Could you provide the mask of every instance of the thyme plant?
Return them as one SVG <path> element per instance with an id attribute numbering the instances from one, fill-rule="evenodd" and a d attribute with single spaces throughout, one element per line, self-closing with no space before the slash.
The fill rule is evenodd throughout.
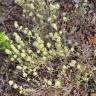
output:
<path id="1" fill-rule="evenodd" d="M 35 92 L 40 89 L 49 88 L 62 89 L 66 91 L 65 94 L 68 95 L 71 91 L 74 86 L 72 85 L 74 84 L 79 87 L 82 81 L 88 82 L 89 78 L 94 74 L 93 70 L 95 70 L 95 68 L 91 69 L 88 69 L 87 65 L 81 64 L 77 61 L 73 59 L 72 59 L 68 61 L 67 58 L 69 58 L 71 54 L 71 53 L 75 51 L 75 47 L 79 45 L 76 43 L 73 45 L 71 49 L 68 48 L 63 40 L 63 32 L 60 30 L 58 30 L 57 21 L 59 8 L 59 4 L 57 3 L 53 3 L 52 0 L 16 0 L 16 4 L 17 3 L 23 7 L 23 16 L 26 17 L 30 17 L 35 23 L 33 27 L 31 28 L 20 25 L 19 22 L 15 21 L 14 23 L 14 27 L 16 28 L 18 32 L 14 32 L 12 35 L 15 39 L 11 39 L 7 37 L 10 43 L 10 48 L 5 47 L 5 51 L 8 55 L 8 61 L 10 62 L 14 62 L 15 66 L 15 68 L 12 72 L 10 77 L 8 83 L 11 87 L 17 90 L 22 94 L 30 94 L 33 92 Z M 67 17 L 63 17 L 64 22 L 67 22 L 68 18 Z M 79 55 L 81 54 L 74 52 Z M 87 72 L 85 71 L 88 70 Z"/>

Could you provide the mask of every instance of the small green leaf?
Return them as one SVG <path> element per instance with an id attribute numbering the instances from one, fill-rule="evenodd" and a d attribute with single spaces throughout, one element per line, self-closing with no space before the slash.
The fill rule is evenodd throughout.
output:
<path id="1" fill-rule="evenodd" d="M 6 38 L 6 34 L 4 32 L 0 32 L 0 51 L 4 51 L 5 49 L 9 49 L 10 47 L 10 43 Z"/>

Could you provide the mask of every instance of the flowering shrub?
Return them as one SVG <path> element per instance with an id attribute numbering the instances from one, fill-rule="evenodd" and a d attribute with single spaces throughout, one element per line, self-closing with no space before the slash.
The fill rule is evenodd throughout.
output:
<path id="1" fill-rule="evenodd" d="M 64 96 L 70 95 L 70 94 L 73 89 L 73 93 L 75 92 L 74 89 L 77 88 L 77 89 L 81 88 L 82 82 L 86 82 L 88 84 L 90 77 L 94 75 L 94 72 L 96 69 L 93 65 L 90 69 L 86 64 L 82 63 L 78 60 L 73 58 L 70 58 L 73 53 L 78 57 L 82 54 L 81 49 L 78 48 L 78 43 L 76 42 L 69 48 L 66 44 L 64 36 L 66 36 L 65 35 L 62 30 L 58 30 L 57 22 L 58 16 L 59 4 L 57 3 L 53 3 L 52 0 L 45 1 L 43 0 L 16 0 L 16 4 L 17 3 L 23 7 L 23 16 L 27 18 L 28 17 L 34 21 L 32 28 L 26 27 L 24 25 L 20 25 L 19 22 L 15 21 L 14 23 L 14 27 L 15 27 L 17 31 L 12 34 L 13 38 L 14 39 L 10 39 L 8 36 L 7 39 L 9 40 L 10 44 L 10 49 L 9 47 L 5 47 L 5 51 L 8 56 L 7 61 L 13 64 L 14 64 L 15 68 L 9 68 L 10 73 L 11 75 L 9 78 L 8 85 L 13 88 L 20 92 L 22 94 L 29 95 L 38 90 L 43 89 L 53 88 L 57 90 L 61 89 L 61 93 L 63 90 Z M 63 21 L 67 23 L 69 19 L 67 16 L 63 16 Z M 84 91 L 88 91 L 85 88 Z M 76 52 L 76 48 L 78 49 Z M 66 31 L 66 29 L 63 30 Z"/>
<path id="2" fill-rule="evenodd" d="M 87 66 L 83 64 L 78 64 L 80 63 L 75 60 L 70 60 L 72 61 L 66 63 L 65 64 L 66 60 L 64 60 L 65 56 L 69 57 L 69 56 L 73 51 L 75 46 L 70 50 L 65 46 L 61 46 L 64 45 L 60 40 L 61 40 L 61 36 L 60 36 L 59 32 L 52 33 L 49 33 L 48 38 L 48 43 L 41 39 L 42 38 L 38 35 L 40 34 L 33 31 L 34 29 L 31 31 L 27 29 L 28 30 L 21 28 L 22 32 L 26 32 L 25 33 L 28 37 L 29 38 L 27 42 L 16 33 L 13 34 L 13 35 L 15 39 L 15 43 L 14 44 L 12 40 L 10 40 L 11 44 L 11 49 L 6 49 L 5 51 L 9 56 L 10 61 L 13 62 L 17 62 L 16 67 L 16 68 L 13 72 L 13 74 L 9 81 L 9 85 L 18 90 L 19 90 L 20 93 L 27 94 L 32 94 L 32 92 L 36 91 L 36 90 L 44 88 L 48 88 L 52 87 L 57 89 L 61 89 L 65 87 L 69 87 L 67 84 L 69 83 L 70 85 L 74 83 L 78 84 L 79 87 L 82 81 L 88 82 L 89 78 L 94 74 L 92 70 L 96 70 L 95 67 L 92 69 L 88 69 L 88 67 Z M 33 45 L 33 47 L 37 50 L 33 51 L 28 45 L 28 43 L 31 43 L 30 39 L 34 38 Z M 71 92 L 71 88 L 74 86 L 70 86 L 70 90 Z M 29 31 L 31 35 L 27 35 L 29 34 Z M 24 80 L 23 81 L 23 82 L 20 81 Z M 67 88 L 63 89 L 65 90 Z M 66 91 L 65 94 L 67 94 Z M 16 21 L 15 23 L 17 23 Z M 33 34 L 34 32 L 34 36 Z M 54 43 L 53 41 L 54 39 Z M 18 27 L 19 29 L 19 26 Z"/>
<path id="3" fill-rule="evenodd" d="M 13 42 L 13 40 L 10 40 L 11 45 L 10 45 L 11 49 L 7 49 L 5 51 L 9 56 L 10 61 L 14 62 L 14 61 L 18 63 L 16 67 L 16 70 L 14 71 L 15 72 L 15 76 L 16 76 L 15 78 L 20 74 L 21 74 L 22 78 L 24 78 L 26 82 L 26 81 L 34 84 L 34 82 L 37 83 L 38 86 L 42 88 L 42 87 L 46 87 L 46 83 L 48 83 L 49 86 L 51 86 L 52 85 L 52 81 L 49 80 L 49 81 L 46 78 L 42 78 L 38 76 L 38 72 L 36 71 L 39 68 L 40 65 L 46 65 L 47 62 L 49 62 L 49 64 L 51 59 L 55 57 L 60 56 L 60 57 L 64 56 L 67 53 L 68 53 L 68 48 L 66 46 L 64 46 L 64 44 L 62 43 L 62 41 L 61 41 L 62 38 L 61 38 L 62 33 L 59 33 L 59 32 L 51 32 L 49 34 L 46 35 L 47 41 L 45 41 L 40 37 L 40 34 L 39 34 L 40 32 L 38 32 L 40 30 L 36 29 L 37 28 L 37 25 L 36 28 L 35 27 L 31 30 L 28 29 L 28 28 L 24 28 L 23 27 L 20 29 L 20 28 L 17 22 L 14 23 L 14 26 L 20 31 L 22 31 L 22 33 L 24 33 L 28 37 L 28 41 L 25 40 L 23 40 L 23 38 L 20 37 L 20 35 L 15 32 L 13 35 L 15 40 L 15 43 Z M 13 77 L 12 80 L 9 80 L 9 83 L 11 86 L 13 86 L 13 88 L 16 88 L 16 89 L 19 88 L 20 89 L 20 93 L 23 90 L 24 86 L 22 85 L 22 90 L 20 89 L 21 87 L 19 84 L 17 85 L 13 79 Z M 35 76 L 37 78 L 40 80 L 37 82 L 37 81 L 34 81 L 34 78 L 33 77 Z M 34 47 L 35 51 L 31 49 L 29 45 L 32 44 L 32 46 Z M 61 86 L 59 85 L 60 82 L 59 81 L 56 81 L 56 86 Z M 49 67 L 49 72 L 50 72 L 50 70 L 52 70 L 52 69 L 50 69 L 50 67 Z M 33 40 L 33 43 L 31 43 L 31 40 Z M 38 85 L 38 82 L 40 82 L 40 84 Z M 32 79 L 34 82 L 32 82 Z M 36 88 L 38 88 L 37 85 Z M 37 31 L 34 31 L 37 30 Z M 30 76 L 33 75 L 33 76 Z M 13 82 L 14 81 L 14 83 Z M 14 84 L 16 84 L 14 85 Z M 27 86 L 29 86 L 27 85 Z M 14 86 L 16 86 L 14 87 Z M 43 86 L 41 87 L 41 86 Z M 43 80 L 43 81 L 42 81 Z M 17 81 L 16 82 L 17 82 Z M 19 88 L 20 87 L 20 88 Z M 34 87 L 33 88 L 34 88 Z"/>

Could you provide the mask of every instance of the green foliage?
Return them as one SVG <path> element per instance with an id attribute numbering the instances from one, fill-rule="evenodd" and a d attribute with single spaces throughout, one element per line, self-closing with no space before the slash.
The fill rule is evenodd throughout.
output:
<path id="1" fill-rule="evenodd" d="M 10 46 L 10 43 L 8 39 L 8 38 L 4 32 L 0 32 L 0 51 L 4 51 L 7 47 L 9 50 Z"/>

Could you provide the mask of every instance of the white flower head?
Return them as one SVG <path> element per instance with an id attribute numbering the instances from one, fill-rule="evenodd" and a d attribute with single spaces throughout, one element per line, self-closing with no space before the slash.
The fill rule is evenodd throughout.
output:
<path id="1" fill-rule="evenodd" d="M 28 36 L 32 36 L 32 32 L 30 31 L 28 31 Z"/>
<path id="2" fill-rule="evenodd" d="M 57 26 L 54 22 L 51 26 L 56 30 L 57 30 Z"/>
<path id="3" fill-rule="evenodd" d="M 64 16 L 63 19 L 63 21 L 67 22 L 68 21 L 67 17 Z"/>
<path id="4" fill-rule="evenodd" d="M 39 46 L 41 50 L 44 46 L 44 44 L 41 44 Z"/>
<path id="5" fill-rule="evenodd" d="M 61 82 L 58 80 L 56 80 L 55 83 L 55 87 L 61 87 Z"/>
<path id="6" fill-rule="evenodd" d="M 83 79 L 84 81 L 88 81 L 90 79 L 88 77 L 84 77 Z"/>
<path id="7" fill-rule="evenodd" d="M 12 61 L 14 61 L 14 58 L 9 59 Z"/>
<path id="8" fill-rule="evenodd" d="M 55 5 L 50 4 L 50 7 L 53 11 L 55 9 L 59 9 L 60 7 L 60 5 L 59 4 L 55 4 Z"/>
<path id="9" fill-rule="evenodd" d="M 17 57 L 17 55 L 13 55 L 14 59 L 18 58 Z"/>
<path id="10" fill-rule="evenodd" d="M 46 57 L 44 55 L 43 58 L 44 62 L 46 59 Z"/>
<path id="11" fill-rule="evenodd" d="M 5 35 L 4 39 L 5 38 L 7 40 L 9 40 L 9 37 Z"/>
<path id="12" fill-rule="evenodd" d="M 50 85 L 51 87 L 52 83 L 51 80 L 49 80 L 47 81 L 48 85 Z"/>
<path id="13" fill-rule="evenodd" d="M 17 67 L 16 65 L 16 69 L 21 70 L 22 68 L 22 67 L 18 65 Z"/>
<path id="14" fill-rule="evenodd" d="M 40 50 L 37 50 L 37 53 L 40 53 Z"/>
<path id="15" fill-rule="evenodd" d="M 48 42 L 47 45 L 48 49 L 49 48 L 51 47 L 51 43 Z"/>
<path id="16" fill-rule="evenodd" d="M 24 88 L 21 86 L 19 86 L 19 89 L 22 90 Z"/>
<path id="17" fill-rule="evenodd" d="M 27 81 L 30 81 L 30 78 L 27 78 Z"/>
<path id="18" fill-rule="evenodd" d="M 19 41 L 20 45 L 24 47 L 25 45 L 23 41 L 21 41 L 23 40 Z"/>
<path id="19" fill-rule="evenodd" d="M 47 50 L 43 51 L 43 55 L 47 55 L 47 51 L 45 51 Z"/>
<path id="20" fill-rule="evenodd" d="M 60 8 L 60 6 L 58 2 L 56 5 L 55 3 L 55 8 L 58 9 Z"/>
<path id="21" fill-rule="evenodd" d="M 71 60 L 71 63 L 70 61 L 69 65 L 74 67 L 76 64 L 76 60 Z"/>
<path id="22" fill-rule="evenodd" d="M 61 34 L 64 32 L 60 31 L 58 32 Z"/>
<path id="23" fill-rule="evenodd" d="M 22 52 L 21 55 L 22 58 L 23 56 L 23 59 L 26 55 L 26 53 Z"/>
<path id="24" fill-rule="evenodd" d="M 5 52 L 8 54 L 12 54 L 12 53 L 9 49 L 5 49 Z"/>
<path id="25" fill-rule="evenodd" d="M 21 49 L 22 48 L 21 45 L 16 46 L 19 48 L 17 49 Z"/>
<path id="26" fill-rule="evenodd" d="M 21 38 L 16 32 L 13 34 L 15 37 L 16 42 L 18 42 L 18 44 L 21 40 Z"/>
<path id="27" fill-rule="evenodd" d="M 11 43 L 11 47 L 13 51 L 17 54 L 19 53 L 19 52 L 16 47 L 12 44 Z"/>
<path id="28" fill-rule="evenodd" d="M 36 14 L 37 16 L 38 17 L 42 19 L 44 17 L 38 13 Z"/>
<path id="29" fill-rule="evenodd" d="M 19 26 L 18 30 L 22 30 L 23 28 L 23 26 Z"/>
<path id="30" fill-rule="evenodd" d="M 62 69 L 63 67 L 63 69 L 67 69 L 67 66 L 63 65 Z"/>
<path id="31" fill-rule="evenodd" d="M 49 23 L 52 19 L 52 17 L 49 17 L 48 20 Z"/>
<path id="32" fill-rule="evenodd" d="M 15 28 L 19 28 L 17 27 L 19 26 L 17 21 L 15 21 L 14 24 Z"/>
<path id="33" fill-rule="evenodd" d="M 32 16 L 34 14 L 31 12 L 30 11 L 29 16 Z"/>
<path id="34" fill-rule="evenodd" d="M 31 3 L 30 6 L 30 8 L 35 9 L 34 5 Z"/>
<path id="35" fill-rule="evenodd" d="M 77 67 L 79 70 L 81 68 L 80 64 L 78 64 Z"/>
<path id="36" fill-rule="evenodd" d="M 72 53 L 74 51 L 74 47 L 73 46 L 70 50 Z"/>
<path id="37" fill-rule="evenodd" d="M 19 86 L 15 83 L 13 86 L 14 89 L 17 89 L 18 87 Z"/>
<path id="38" fill-rule="evenodd" d="M 48 34 L 50 35 L 48 36 L 53 37 L 53 33 L 52 32 Z"/>
<path id="39" fill-rule="evenodd" d="M 26 61 L 30 61 L 31 63 L 32 59 L 30 56 L 27 56 L 26 59 Z"/>
<path id="40" fill-rule="evenodd" d="M 23 72 L 23 77 L 27 77 L 27 73 Z"/>
<path id="41" fill-rule="evenodd" d="M 55 39 L 56 38 L 58 38 L 58 33 L 56 31 L 54 34 Z"/>
<path id="42" fill-rule="evenodd" d="M 9 82 L 8 82 L 10 86 L 13 85 L 14 81 L 13 80 L 9 80 Z"/>
<path id="43" fill-rule="evenodd" d="M 33 73 L 34 76 L 37 76 L 38 74 L 35 70 Z"/>
<path id="44" fill-rule="evenodd" d="M 32 53 L 32 50 L 28 49 L 28 52 L 29 54 Z"/>
<path id="45" fill-rule="evenodd" d="M 23 69 L 26 70 L 27 68 L 27 66 L 23 66 Z"/>

